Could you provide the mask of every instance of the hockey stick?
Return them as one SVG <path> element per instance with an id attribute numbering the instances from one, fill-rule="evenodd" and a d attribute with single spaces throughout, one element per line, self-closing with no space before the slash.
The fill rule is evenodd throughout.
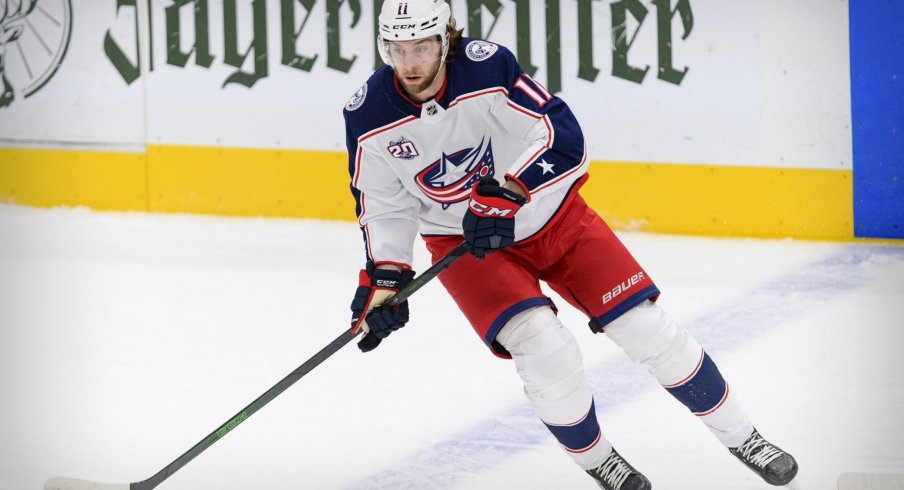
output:
<path id="1" fill-rule="evenodd" d="M 198 443 L 150 478 L 142 481 L 125 484 L 102 483 L 78 479 L 57 477 L 49 479 L 44 485 L 44 490 L 149 490 L 153 489 L 252 415 L 279 395 L 320 364 L 358 336 L 359 332 L 346 330 L 337 338 L 240 411 Z M 434 264 L 426 271 L 413 279 L 410 284 L 388 299 L 385 304 L 395 306 L 400 304 L 464 255 L 468 248 L 463 242 Z"/>

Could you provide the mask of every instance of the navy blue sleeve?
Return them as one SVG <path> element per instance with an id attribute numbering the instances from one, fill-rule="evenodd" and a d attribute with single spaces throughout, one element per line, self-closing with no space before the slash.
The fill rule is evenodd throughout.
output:
<path id="1" fill-rule="evenodd" d="M 586 157 L 584 136 L 577 120 L 568 105 L 560 98 L 551 94 L 539 83 L 522 70 L 511 52 L 503 48 L 500 59 L 505 60 L 509 98 L 509 108 L 535 118 L 536 122 L 528 137 L 536 138 L 540 145 L 513 169 L 508 176 L 517 180 L 531 193 L 560 183 L 569 184 L 586 173 Z"/>

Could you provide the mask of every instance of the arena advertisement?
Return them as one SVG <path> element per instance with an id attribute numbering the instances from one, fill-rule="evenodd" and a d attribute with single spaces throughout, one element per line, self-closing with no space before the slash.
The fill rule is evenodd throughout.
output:
<path id="1" fill-rule="evenodd" d="M 189 145 L 332 150 L 344 149 L 341 107 L 380 62 L 375 50 L 375 2 L 273 0 L 181 1 L 33 0 L 6 11 L 5 30 L 20 24 L 22 33 L 4 41 L 4 74 L 9 94 L 0 121 L 4 141 Z M 768 8 L 768 1 L 728 5 L 714 0 L 656 0 L 512 2 L 492 1 L 452 1 L 453 13 L 467 35 L 486 38 L 512 48 L 525 70 L 572 105 L 589 136 L 591 157 L 598 160 L 850 168 L 850 113 L 845 4 L 810 0 Z M 59 62 L 55 74 L 46 68 Z"/>
<path id="2" fill-rule="evenodd" d="M 155 206 L 153 187 L 173 183 L 167 172 L 187 162 L 186 152 L 192 152 L 192 177 L 224 171 L 216 159 L 226 153 L 257 151 L 258 168 L 289 152 L 311 165 L 343 161 L 345 148 L 341 109 L 381 62 L 376 50 L 375 23 L 381 0 L 80 0 L 3 0 L 1 49 L 3 94 L 0 103 L 0 146 L 7 162 L 35 159 L 23 150 L 42 151 L 40 159 L 64 157 L 44 150 L 89 151 L 145 155 L 147 209 L 178 210 L 180 205 Z M 764 0 L 731 4 L 714 0 L 511 0 L 451 0 L 452 13 L 467 36 L 484 38 L 512 49 L 525 72 L 568 103 L 582 124 L 597 175 L 615 168 L 613 179 L 637 178 L 643 163 L 665 173 L 691 168 L 678 186 L 690 185 L 703 169 L 731 169 L 729 179 L 748 179 L 733 169 L 764 169 L 754 180 L 765 185 L 783 168 L 791 172 L 790 189 L 813 178 L 793 170 L 842 171 L 817 176 L 832 181 L 827 188 L 810 190 L 830 203 L 823 216 L 836 211 L 838 201 L 850 209 L 850 175 L 852 168 L 848 3 L 811 0 L 778 4 Z M 643 218 L 625 217 L 618 225 L 665 232 L 646 211 Z M 852 220 L 847 212 L 829 233 L 847 235 Z M 25 190 L 13 193 L 14 182 L 3 191 L 8 201 L 27 202 Z M 332 168 L 321 178 L 344 180 L 344 168 Z M 18 185 L 38 193 L 38 182 Z"/>

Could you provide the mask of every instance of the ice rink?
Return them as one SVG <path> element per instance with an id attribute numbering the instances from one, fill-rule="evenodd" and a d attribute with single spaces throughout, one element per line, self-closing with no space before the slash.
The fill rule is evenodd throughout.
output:
<path id="1" fill-rule="evenodd" d="M 160 470 L 340 334 L 350 319 L 349 305 L 364 258 L 359 231 L 353 223 L 97 212 L 80 209 L 34 209 L 3 204 L 0 219 L 0 490 L 39 490 L 47 477 L 62 476 L 121 483 L 143 480 Z M 830 490 L 844 471 L 904 473 L 904 246 L 783 240 L 717 239 L 619 233 L 662 290 L 661 304 L 708 349 L 764 436 L 795 455 L 800 463 L 799 487 L 808 490 Z M 369 355 L 347 346 L 159 486 L 160 490 L 333 489 L 593 489 L 596 484 L 564 455 L 543 425 L 533 417 L 511 362 L 491 356 L 436 280 L 411 298 L 412 322 Z M 733 458 L 699 422 L 604 336 L 591 335 L 586 318 L 557 299 L 561 317 L 580 341 L 604 432 L 623 455 L 650 478 L 656 490 L 730 490 L 771 488 Z M 415 244 L 418 272 L 430 266 L 422 243 Z"/>

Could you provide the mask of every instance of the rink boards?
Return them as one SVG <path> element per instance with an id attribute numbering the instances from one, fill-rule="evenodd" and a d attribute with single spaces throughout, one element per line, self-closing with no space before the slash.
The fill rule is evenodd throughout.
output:
<path id="1" fill-rule="evenodd" d="M 0 166 L 0 182 L 18 182 L 16 188 L 2 186 L 7 200 L 39 206 L 85 206 L 100 210 L 129 210 L 247 216 L 294 217 L 354 220 L 354 203 L 348 190 L 345 153 L 241 149 L 149 146 L 146 153 L 128 153 L 23 149 L 19 150 L 0 149 L 3 160 L 14 164 Z M 591 178 L 581 192 L 614 228 L 670 233 L 731 236 L 792 237 L 822 239 L 844 239 L 853 237 L 851 172 L 842 170 L 593 162 L 590 169 Z"/>
<path id="2" fill-rule="evenodd" d="M 250 1 L 197 3 L 125 2 L 117 6 L 97 0 L 71 4 L 65 0 L 41 0 L 42 11 L 29 16 L 30 30 L 8 45 L 3 69 L 15 96 L 0 111 L 0 201 L 39 206 L 84 206 L 100 209 L 354 220 L 348 177 L 341 107 L 379 63 L 372 34 L 376 2 L 312 3 L 309 12 L 298 2 Z M 465 0 L 452 0 L 453 13 L 467 33 L 510 46 L 526 70 L 569 103 L 582 125 L 592 165 L 584 196 L 616 228 L 670 233 L 832 239 L 887 235 L 902 219 L 886 202 L 904 202 L 894 171 L 872 172 L 886 147 L 865 143 L 871 151 L 855 164 L 848 5 L 809 0 L 776 6 L 766 0 L 730 5 L 710 0 L 671 2 L 607 1 L 485 2 L 469 15 Z M 862 217 L 883 214 L 889 215 L 854 232 Z"/>

